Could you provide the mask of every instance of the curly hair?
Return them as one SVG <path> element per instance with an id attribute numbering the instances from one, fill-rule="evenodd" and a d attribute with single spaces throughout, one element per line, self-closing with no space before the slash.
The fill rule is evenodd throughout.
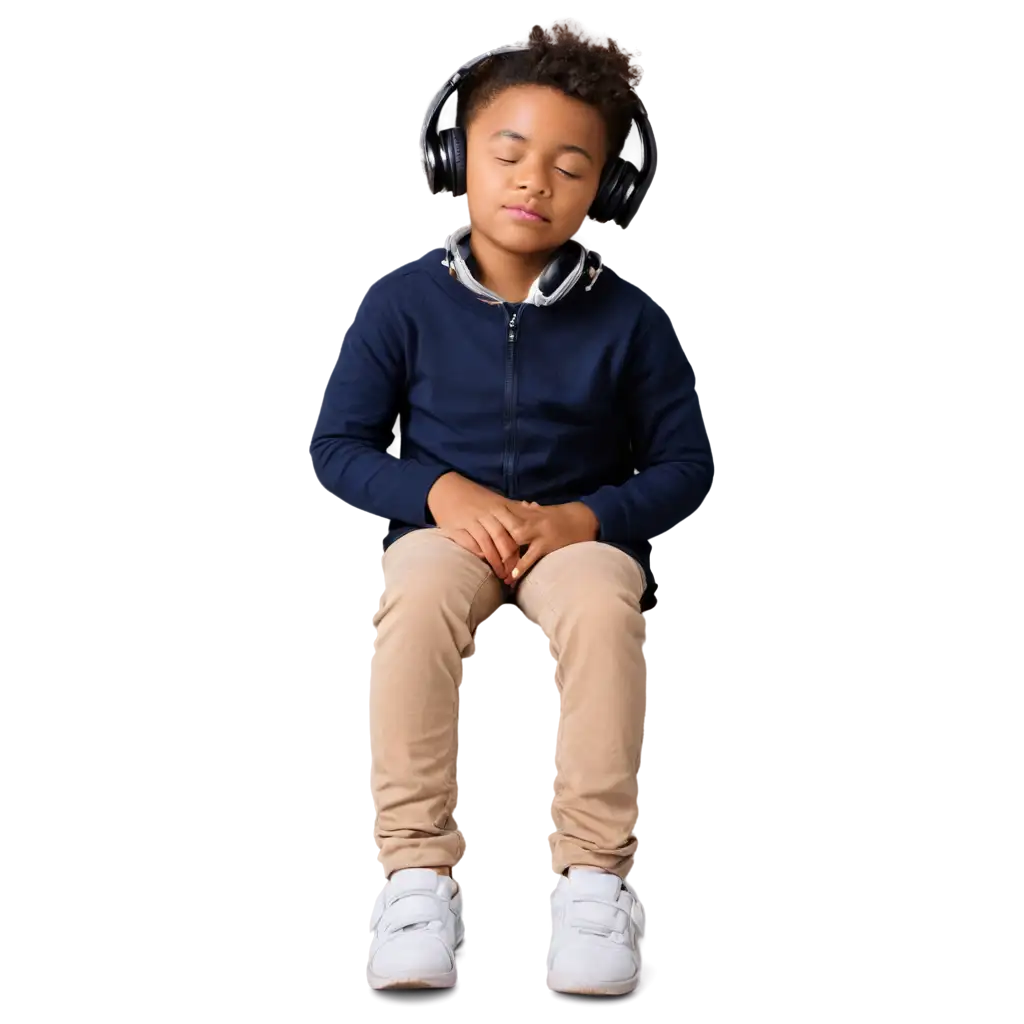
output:
<path id="1" fill-rule="evenodd" d="M 608 160 L 621 154 L 631 126 L 631 106 L 635 99 L 634 88 L 642 78 L 643 69 L 630 63 L 631 54 L 622 51 L 610 37 L 606 46 L 588 42 L 566 22 L 555 24 L 549 33 L 536 24 L 531 29 L 527 50 L 493 56 L 477 65 L 459 88 L 455 124 L 467 129 L 477 114 L 508 87 L 527 84 L 553 87 L 596 108 L 602 116 L 607 131 Z"/>

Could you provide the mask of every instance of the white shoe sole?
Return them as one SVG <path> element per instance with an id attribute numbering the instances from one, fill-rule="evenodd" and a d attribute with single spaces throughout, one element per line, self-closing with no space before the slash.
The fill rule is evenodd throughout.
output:
<path id="1" fill-rule="evenodd" d="M 587 982 L 559 975 L 555 972 L 549 971 L 547 977 L 547 986 L 554 991 L 570 994 L 589 995 L 620 995 L 628 993 L 635 989 L 639 981 L 639 972 L 631 978 L 620 981 L 594 982 Z"/>
<path id="2" fill-rule="evenodd" d="M 457 987 L 459 983 L 459 972 L 456 967 L 444 974 L 430 975 L 426 976 L 411 974 L 407 976 L 392 976 L 385 978 L 375 974 L 368 967 L 366 983 L 372 992 L 390 992 L 399 989 L 409 990 L 413 989 L 434 990 Z"/>

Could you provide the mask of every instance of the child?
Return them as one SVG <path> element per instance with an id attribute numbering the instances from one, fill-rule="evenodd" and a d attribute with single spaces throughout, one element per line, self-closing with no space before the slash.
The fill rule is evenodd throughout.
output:
<path id="1" fill-rule="evenodd" d="M 471 224 L 450 234 L 446 244 L 382 277 L 369 288 L 345 337 L 326 391 L 310 449 L 317 476 L 327 489 L 355 507 L 389 519 L 382 560 L 385 588 L 373 621 L 377 632 L 370 676 L 371 783 L 376 809 L 375 836 L 387 880 L 374 905 L 368 980 L 373 987 L 449 987 L 456 982 L 455 949 L 463 937 L 461 890 L 450 874 L 466 847 L 455 820 L 458 703 L 463 660 L 474 652 L 477 626 L 505 602 L 515 603 L 550 639 L 561 700 L 550 844 L 556 874 L 547 984 L 557 991 L 620 994 L 636 988 L 644 910 L 626 877 L 633 864 L 646 679 L 644 613 L 656 605 L 649 539 L 670 529 L 700 506 L 712 483 L 713 464 L 690 366 L 663 308 L 572 239 L 586 216 L 627 224 L 653 174 L 653 135 L 642 181 L 631 198 L 609 178 L 640 105 L 630 85 L 641 76 L 611 39 L 605 48 L 585 42 L 564 24 L 550 36 L 534 25 L 528 46 L 491 51 L 437 94 L 441 101 L 459 83 L 457 128 L 434 134 L 438 99 L 424 126 L 425 166 L 432 189 L 467 193 Z M 396 415 L 401 421 L 401 458 L 388 454 Z"/>

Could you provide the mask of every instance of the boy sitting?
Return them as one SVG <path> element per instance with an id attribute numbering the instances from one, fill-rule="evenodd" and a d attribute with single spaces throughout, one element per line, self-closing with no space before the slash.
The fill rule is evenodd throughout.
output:
<path id="1" fill-rule="evenodd" d="M 561 699 L 550 845 L 556 875 L 547 984 L 558 991 L 619 994 L 633 990 L 639 980 L 643 908 L 627 879 L 636 852 L 637 789 L 645 706 L 644 613 L 656 605 L 649 541 L 694 512 L 710 489 L 714 466 L 690 367 L 664 309 L 572 238 L 589 212 L 608 220 L 607 201 L 595 204 L 627 137 L 637 101 L 630 84 L 640 77 L 614 43 L 591 45 L 560 24 L 551 39 L 535 25 L 526 49 L 481 60 L 459 85 L 457 125 L 444 175 L 453 194 L 467 193 L 471 224 L 450 234 L 445 245 L 391 272 L 370 287 L 348 331 L 326 391 L 310 449 L 317 475 L 326 488 L 353 506 L 390 520 L 382 560 L 385 588 L 373 621 L 377 632 L 370 674 L 371 784 L 376 808 L 375 837 L 387 881 L 374 906 L 368 979 L 373 987 L 447 987 L 456 983 L 455 949 L 463 937 L 462 891 L 451 875 L 466 846 L 455 820 L 458 707 L 463 660 L 474 652 L 476 627 L 505 602 L 515 603 L 549 637 Z M 388 454 L 396 416 L 402 423 L 401 457 Z"/>

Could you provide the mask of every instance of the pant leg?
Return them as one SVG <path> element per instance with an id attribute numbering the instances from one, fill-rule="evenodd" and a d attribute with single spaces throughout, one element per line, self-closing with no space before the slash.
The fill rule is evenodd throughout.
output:
<path id="1" fill-rule="evenodd" d="M 453 816 L 457 798 L 456 766 L 458 743 L 459 688 L 462 678 L 462 659 L 474 654 L 476 627 L 503 603 L 503 584 L 486 562 L 432 528 L 421 528 L 399 537 L 382 555 L 385 588 L 373 620 L 376 631 L 370 677 L 371 788 L 376 809 L 375 838 L 386 875 L 404 867 L 453 866 L 460 860 L 466 844 Z"/>
<path id="2" fill-rule="evenodd" d="M 534 565 L 515 591 L 515 602 L 529 619 L 541 625 L 550 642 L 550 649 L 557 662 L 555 677 L 561 701 L 552 815 L 557 830 L 549 836 L 553 869 L 559 874 L 572 864 L 595 866 L 626 877 L 632 866 L 638 840 L 632 832 L 638 816 L 638 782 L 646 699 L 646 664 L 642 649 L 646 636 L 646 622 L 639 605 L 645 585 L 643 572 L 636 560 L 620 549 L 596 540 L 569 545 L 544 556 Z"/>

